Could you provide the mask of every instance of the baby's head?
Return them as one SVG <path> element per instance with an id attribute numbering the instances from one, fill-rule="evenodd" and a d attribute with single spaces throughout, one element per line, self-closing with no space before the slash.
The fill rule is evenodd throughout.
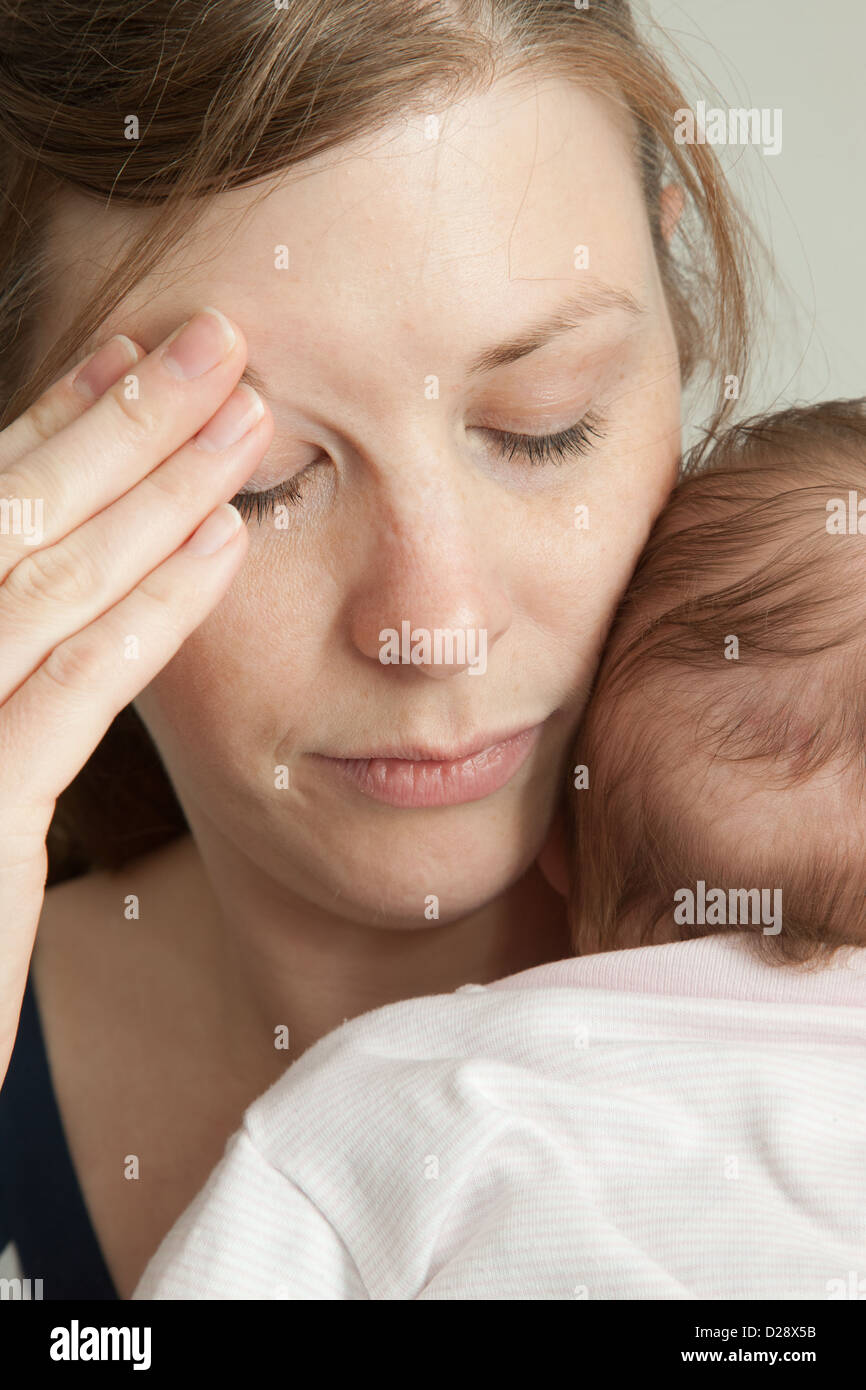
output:
<path id="1" fill-rule="evenodd" d="M 705 470 L 685 477 L 655 525 L 611 630 L 576 745 L 568 816 L 572 941 L 577 955 L 736 930 L 751 932 L 770 960 L 796 962 L 826 958 L 841 945 L 866 945 L 866 401 L 846 401 L 794 409 L 737 426 L 716 444 Z"/>

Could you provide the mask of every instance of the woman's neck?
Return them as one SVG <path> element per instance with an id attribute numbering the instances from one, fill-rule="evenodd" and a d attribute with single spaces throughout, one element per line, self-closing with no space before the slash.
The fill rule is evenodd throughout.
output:
<path id="1" fill-rule="evenodd" d="M 197 999 L 213 998 L 212 1022 L 235 1070 L 242 1069 L 266 1084 L 324 1035 L 356 1015 L 405 998 L 451 992 L 463 983 L 485 983 L 571 954 L 563 902 L 534 865 L 501 896 L 455 923 L 431 922 L 405 929 L 355 924 L 291 898 L 248 861 L 236 862 L 224 846 L 211 842 L 205 849 L 190 835 L 159 852 L 166 900 L 159 916 L 181 967 L 195 973 Z M 288 1029 L 288 1051 L 274 1046 L 280 1028 Z"/>

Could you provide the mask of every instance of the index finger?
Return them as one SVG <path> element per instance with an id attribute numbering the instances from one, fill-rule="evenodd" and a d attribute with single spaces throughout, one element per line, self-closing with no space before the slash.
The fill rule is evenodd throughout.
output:
<path id="1" fill-rule="evenodd" d="M 45 442 L 87 410 L 94 400 L 146 355 L 145 350 L 125 335 L 117 334 L 72 367 L 48 388 L 19 416 L 0 432 L 0 472 L 7 471 L 29 452 Z"/>
<path id="2" fill-rule="evenodd" d="M 0 465 L 0 494 L 12 494 L 31 503 L 37 519 L 32 536 L 20 527 L 0 526 L 0 580 L 21 560 L 25 546 L 54 544 L 131 489 L 193 436 L 223 403 L 243 371 L 247 351 L 244 333 L 220 311 L 207 305 L 178 327 L 137 365 L 129 383 L 116 381 L 89 408 L 7 468 Z"/>

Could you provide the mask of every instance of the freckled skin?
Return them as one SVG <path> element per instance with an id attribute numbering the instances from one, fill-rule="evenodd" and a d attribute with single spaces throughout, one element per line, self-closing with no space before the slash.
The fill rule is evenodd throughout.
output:
<path id="1" fill-rule="evenodd" d="M 486 960 L 454 934 L 455 971 L 488 972 L 497 925 L 512 909 L 514 888 L 541 851 L 566 775 L 570 744 L 609 618 L 674 477 L 679 451 L 680 386 L 674 337 L 656 267 L 640 187 L 616 109 L 568 83 L 552 80 L 532 85 L 505 82 L 440 114 L 439 140 L 424 139 L 423 121 L 410 120 L 289 175 L 244 217 L 250 189 L 214 199 L 192 242 L 170 258 L 185 274 L 178 284 L 140 285 L 109 321 L 149 348 L 196 305 L 213 302 L 237 321 L 247 335 L 250 361 L 266 378 L 277 431 L 256 486 L 267 486 L 310 465 L 285 530 L 250 520 L 250 556 L 224 600 L 136 702 L 174 780 L 226 921 L 248 933 L 325 934 L 355 922 L 400 937 L 483 921 Z M 456 744 L 547 720 L 538 748 L 509 784 L 485 799 L 453 807 L 403 810 L 371 803 L 328 780 L 308 755 L 378 747 L 397 738 Z M 467 378 L 467 359 L 545 315 L 582 286 L 573 249 L 587 244 L 592 276 L 628 291 L 646 307 L 639 323 L 611 313 L 486 378 Z M 426 628 L 481 627 L 488 632 L 487 673 L 381 665 L 378 633 L 405 620 Z M 481 431 L 491 425 L 531 434 L 564 428 L 600 405 L 608 428 L 584 455 L 539 468 L 501 455 Z M 123 235 L 141 213 L 120 210 L 101 215 L 106 237 Z M 84 228 L 84 213 L 71 202 L 64 214 L 68 237 Z M 291 248 L 288 273 L 272 265 L 277 243 Z M 440 897 L 439 920 L 423 916 L 427 894 Z M 589 506 L 589 530 L 574 528 L 578 504 Z M 273 786 L 277 764 L 288 767 L 288 789 Z M 424 395 L 428 376 L 439 377 L 438 399 Z M 358 944 L 358 971 L 364 970 L 366 932 Z M 85 293 L 81 277 L 64 294 Z"/>

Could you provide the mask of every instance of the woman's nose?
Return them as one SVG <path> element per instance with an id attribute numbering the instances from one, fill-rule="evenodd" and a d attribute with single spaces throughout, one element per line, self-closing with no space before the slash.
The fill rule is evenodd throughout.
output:
<path id="1" fill-rule="evenodd" d="M 482 676 L 486 671 L 491 652 L 511 623 L 511 609 L 494 556 L 476 535 L 453 525 L 428 528 L 422 537 L 409 528 L 392 529 L 378 541 L 361 587 L 356 591 L 350 619 L 352 640 L 358 651 L 387 667 L 413 668 L 437 680 L 465 671 Z"/>

